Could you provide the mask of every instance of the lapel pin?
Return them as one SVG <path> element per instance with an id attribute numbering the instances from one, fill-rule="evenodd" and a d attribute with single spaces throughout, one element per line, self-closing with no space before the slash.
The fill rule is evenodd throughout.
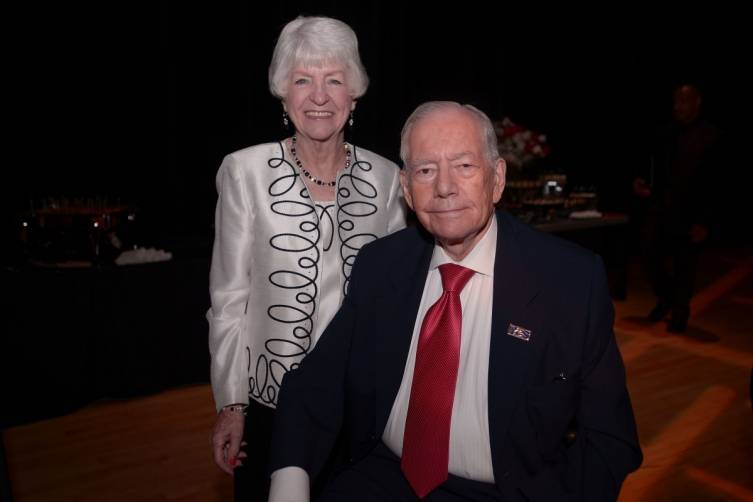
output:
<path id="1" fill-rule="evenodd" d="M 518 326 L 514 324 L 510 323 L 507 330 L 507 335 L 520 339 L 526 342 L 530 340 L 531 335 L 531 331 L 522 327 Z"/>

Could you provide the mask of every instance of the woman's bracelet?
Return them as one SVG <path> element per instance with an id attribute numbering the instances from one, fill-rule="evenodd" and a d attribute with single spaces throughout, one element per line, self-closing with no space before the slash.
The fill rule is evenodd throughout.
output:
<path id="1" fill-rule="evenodd" d="M 245 415 L 248 406 L 244 404 L 230 404 L 232 405 L 223 406 L 225 407 L 221 408 L 221 412 L 226 411 L 235 413 L 239 413 Z"/>

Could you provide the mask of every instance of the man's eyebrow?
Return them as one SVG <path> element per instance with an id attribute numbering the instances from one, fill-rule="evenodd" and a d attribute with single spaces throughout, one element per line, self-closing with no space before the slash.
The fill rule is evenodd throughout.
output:
<path id="1" fill-rule="evenodd" d="M 470 151 L 465 151 L 453 155 L 448 158 L 448 159 L 452 161 L 457 160 L 461 158 L 470 156 L 473 157 L 474 153 Z"/>
<path id="2" fill-rule="evenodd" d="M 438 160 L 427 158 L 417 158 L 412 160 L 410 165 L 415 166 L 430 164 L 436 164 Z M 453 161 L 466 157 L 475 157 L 474 152 L 470 151 L 464 151 L 452 155 L 447 159 Z"/>
<path id="3" fill-rule="evenodd" d="M 416 159 L 411 159 L 410 166 L 421 166 L 429 164 L 437 164 L 436 160 L 432 159 L 424 158 L 418 158 Z"/>

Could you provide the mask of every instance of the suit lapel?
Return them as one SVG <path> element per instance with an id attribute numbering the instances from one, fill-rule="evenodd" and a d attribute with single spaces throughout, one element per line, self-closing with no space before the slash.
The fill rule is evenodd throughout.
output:
<path id="1" fill-rule="evenodd" d="M 498 211 L 497 216 L 499 229 L 494 271 L 494 287 L 488 389 L 489 422 L 495 478 L 500 479 L 501 473 L 497 471 L 501 466 L 502 451 L 495 451 L 494 446 L 503 444 L 503 439 L 508 428 L 513 410 L 517 407 L 524 385 L 526 372 L 537 341 L 537 332 L 532 333 L 531 340 L 527 342 L 506 334 L 510 323 L 520 325 L 526 307 L 535 296 L 538 290 L 535 271 L 527 270 L 525 251 L 519 240 L 517 225 L 509 214 Z"/>
<path id="2" fill-rule="evenodd" d="M 385 426 L 401 383 L 412 337 L 414 326 L 424 287 L 433 250 L 434 240 L 421 229 L 417 227 L 405 244 L 405 253 L 391 265 L 388 279 L 392 285 L 392 296 L 376 299 L 379 303 L 377 307 L 384 317 L 382 325 L 386 328 L 379 334 L 380 340 L 376 343 L 377 361 L 381 365 L 378 371 L 380 381 L 377 386 L 377 405 L 376 430 L 382 431 Z"/>

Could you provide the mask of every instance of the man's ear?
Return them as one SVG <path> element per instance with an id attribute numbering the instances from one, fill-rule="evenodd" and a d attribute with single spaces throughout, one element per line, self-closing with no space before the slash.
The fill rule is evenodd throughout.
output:
<path id="1" fill-rule="evenodd" d="M 504 189 L 506 181 L 506 163 L 504 159 L 500 158 L 496 163 L 494 169 L 494 174 L 495 178 L 494 181 L 493 200 L 495 204 L 499 202 L 502 196 Z"/>

